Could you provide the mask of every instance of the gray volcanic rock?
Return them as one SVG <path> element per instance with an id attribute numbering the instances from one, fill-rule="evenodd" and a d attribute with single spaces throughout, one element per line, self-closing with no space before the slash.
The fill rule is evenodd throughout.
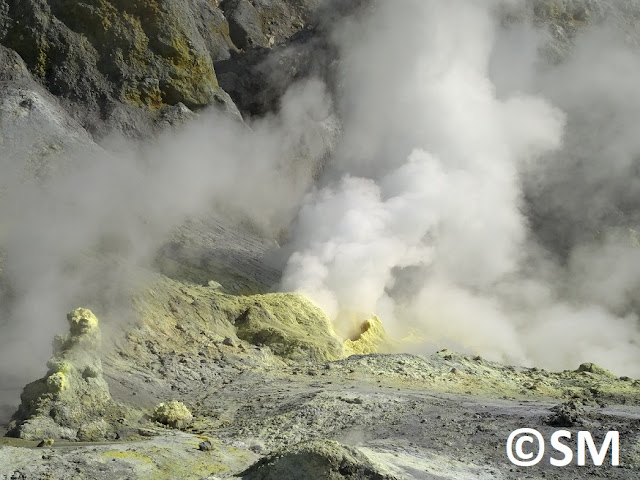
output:
<path id="1" fill-rule="evenodd" d="M 25 64 L 17 53 L 0 45 L 0 81 L 5 82 L 22 82 L 26 84 L 31 83 L 32 79 Z"/>
<path id="2" fill-rule="evenodd" d="M 633 0 L 629 1 L 577 0 L 527 0 L 526 5 L 526 11 L 525 16 L 532 20 L 537 26 L 547 30 L 549 37 L 545 49 L 547 59 L 555 63 L 560 62 L 567 58 L 576 36 L 587 27 L 591 25 L 614 25 L 616 30 L 624 35 L 628 43 L 640 48 L 640 27 L 635 19 L 640 11 L 640 2 Z"/>
<path id="3" fill-rule="evenodd" d="M 337 52 L 325 36 L 314 28 L 298 32 L 285 44 L 270 49 L 264 48 L 254 48 L 242 53 L 233 52 L 230 58 L 215 64 L 221 86 L 231 97 L 243 114 L 251 116 L 260 116 L 278 109 L 280 100 L 290 86 L 297 81 L 314 76 L 321 78 L 331 85 L 333 79 Z"/>
<path id="4" fill-rule="evenodd" d="M 183 0 L 160 2 L 154 0 L 130 2 L 21 1 L 9 0 L 5 4 L 1 43 L 17 51 L 23 58 L 33 75 L 54 94 L 65 99 L 66 106 L 81 123 L 99 137 L 114 129 L 130 136 L 153 132 L 153 121 L 164 106 L 182 103 L 191 109 L 228 101 L 218 85 L 213 67 L 211 49 L 215 59 L 224 58 L 231 45 L 227 32 L 227 24 L 209 3 Z"/>
<path id="5" fill-rule="evenodd" d="M 333 89 L 336 82 L 335 76 L 338 57 L 338 50 L 331 39 L 330 30 L 338 21 L 343 20 L 366 6 L 371 4 L 371 0 L 360 0 L 349 2 L 332 1 L 312 2 L 298 13 L 300 20 L 291 24 L 282 21 L 281 17 L 276 15 L 274 20 L 269 20 L 263 28 L 267 43 L 262 36 L 252 41 L 247 40 L 246 48 L 239 52 L 231 52 L 230 58 L 217 62 L 215 66 L 221 87 L 230 94 L 242 113 L 253 116 L 259 116 L 277 109 L 280 99 L 291 85 L 297 81 L 311 77 L 321 78 Z M 244 21 L 241 35 L 255 35 L 247 20 L 243 16 Z M 231 14 L 237 15 L 231 6 L 241 4 L 238 0 L 228 2 Z M 264 11 L 264 7 L 256 6 L 262 17 L 268 19 Z M 258 5 L 272 2 L 254 2 Z"/>
<path id="6" fill-rule="evenodd" d="M 84 158 L 102 151 L 93 141 L 88 134 L 61 106 L 57 99 L 37 84 L 31 76 L 24 62 L 16 52 L 0 46 L 0 160 L 6 175 L 9 164 L 19 173 L 26 173 L 38 179 L 46 179 L 60 168 L 68 164 L 71 158 Z"/>
<path id="7" fill-rule="evenodd" d="M 116 131 L 128 137 L 140 138 L 152 135 L 166 126 L 167 107 L 182 104 L 192 110 L 215 104 L 236 115 L 235 105 L 219 86 L 213 63 L 229 59 L 237 50 L 255 46 L 268 47 L 283 42 L 303 28 L 323 1 L 319 0 L 291 1 L 266 1 L 229 0 L 218 6 L 217 2 L 138 0 L 126 3 L 120 0 L 76 2 L 68 0 L 0 0 L 0 43 L 14 50 L 23 58 L 31 73 L 52 93 L 62 100 L 66 109 L 97 139 Z"/>
<path id="8" fill-rule="evenodd" d="M 223 0 L 220 5 L 229 23 L 229 29 L 230 35 L 236 47 L 243 49 L 256 46 L 267 47 L 284 42 L 297 32 L 304 28 L 313 18 L 318 9 L 326 4 L 326 0 Z"/>
<path id="9" fill-rule="evenodd" d="M 278 480 L 288 478 L 295 478 L 299 480 L 313 480 L 317 479 L 338 480 L 392 480 L 396 478 L 374 465 L 367 456 L 355 448 L 342 445 L 335 441 L 317 439 L 288 448 L 265 457 L 252 466 L 242 474 L 242 478 L 249 480 Z"/>
<path id="10" fill-rule="evenodd" d="M 284 21 L 281 16 L 271 14 L 263 5 L 267 4 L 273 9 L 278 10 L 286 6 L 288 2 L 229 0 L 221 4 L 229 21 L 231 37 L 240 51 L 230 51 L 230 57 L 214 63 L 220 84 L 231 96 L 244 114 L 259 116 L 276 109 L 280 98 L 291 84 L 303 78 L 318 76 L 332 86 L 336 81 L 334 74 L 339 53 L 328 32 L 336 23 L 374 4 L 373 0 L 309 2 L 307 8 L 299 11 L 300 23 Z M 547 33 L 544 49 L 545 59 L 553 63 L 561 62 L 570 52 L 576 35 L 590 25 L 610 23 L 626 35 L 629 43 L 640 47 L 640 29 L 635 19 L 640 11 L 640 2 L 608 2 L 600 0 L 528 0 L 504 8 L 503 18 L 504 24 L 530 22 Z"/>
<path id="11" fill-rule="evenodd" d="M 255 7 L 248 0 L 230 0 L 222 4 L 229 22 L 229 33 L 235 45 L 239 48 L 243 49 L 250 46 L 267 46 L 268 42 L 262 30 L 261 21 L 259 14 Z"/>
<path id="12" fill-rule="evenodd" d="M 283 93 L 295 80 L 317 75 L 332 83 L 331 66 L 338 57 L 326 29 L 361 8 L 372 4 L 371 0 L 344 2 L 321 0 L 228 0 L 214 2 L 139 0 L 124 3 L 120 0 L 76 2 L 68 0 L 0 0 L 0 43 L 17 51 L 25 61 L 31 73 L 52 93 L 62 99 L 65 107 L 94 137 L 100 138 L 114 131 L 129 137 L 147 137 L 167 126 L 166 117 L 175 111 L 167 107 L 182 104 L 191 110 L 214 104 L 234 112 L 234 101 L 244 114 L 260 115 L 275 109 Z M 505 13 L 507 21 L 531 20 L 548 30 L 549 41 L 546 47 L 549 60 L 559 61 L 566 56 L 573 38 L 585 26 L 613 20 L 633 44 L 640 45 L 640 32 L 634 18 L 639 9 L 638 2 L 607 2 L 595 0 L 528 0 L 522 8 Z"/>

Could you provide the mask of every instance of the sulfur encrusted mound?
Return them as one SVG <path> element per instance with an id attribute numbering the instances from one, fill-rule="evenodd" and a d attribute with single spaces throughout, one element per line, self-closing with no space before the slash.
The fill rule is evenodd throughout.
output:
<path id="1" fill-rule="evenodd" d="M 103 377 L 101 361 L 99 355 L 101 335 L 97 319 L 91 311 L 81 308 L 68 314 L 67 318 L 70 325 L 69 334 L 56 336 L 54 343 L 54 355 L 48 362 L 48 372 L 44 377 L 27 385 L 21 396 L 21 405 L 14 415 L 10 435 L 30 440 L 36 440 L 45 438 L 92 441 L 116 437 L 112 419 L 120 417 L 120 409 L 112 400 L 108 386 Z"/>
<path id="2" fill-rule="evenodd" d="M 301 295 L 290 293 L 276 293 L 252 295 L 231 295 L 221 292 L 217 286 L 209 287 L 180 283 L 165 277 L 159 277 L 146 292 L 135 297 L 134 305 L 145 329 L 128 338 L 137 338 L 139 342 L 153 341 L 161 355 L 168 354 L 172 351 L 188 352 L 193 342 L 202 342 L 203 335 L 222 341 L 229 336 L 231 342 L 244 341 L 259 347 L 269 347 L 270 351 L 278 357 L 294 361 L 331 361 L 343 358 L 345 354 L 342 340 L 334 332 L 331 321 L 323 311 Z"/>
<path id="3" fill-rule="evenodd" d="M 368 319 L 361 325 L 359 335 L 354 339 L 349 339 L 345 341 L 344 345 L 346 354 L 355 354 L 364 355 L 376 353 L 390 353 L 392 350 L 392 342 L 385 330 L 381 320 L 375 314 L 372 318 Z"/>
<path id="4" fill-rule="evenodd" d="M 152 418 L 159 423 L 178 429 L 187 427 L 193 420 L 193 416 L 189 409 L 181 402 L 177 401 L 169 401 L 171 402 L 161 403 L 156 406 L 153 412 Z"/>
<path id="5" fill-rule="evenodd" d="M 269 346 L 276 355 L 295 360 L 313 360 L 317 361 L 336 360 L 343 357 L 343 347 L 334 332 L 330 320 L 323 311 L 301 295 L 280 293 L 243 297 L 234 297 L 233 303 L 238 302 L 239 314 L 234 321 L 238 337 L 253 344 Z M 233 299 L 227 296 L 227 301 Z"/>

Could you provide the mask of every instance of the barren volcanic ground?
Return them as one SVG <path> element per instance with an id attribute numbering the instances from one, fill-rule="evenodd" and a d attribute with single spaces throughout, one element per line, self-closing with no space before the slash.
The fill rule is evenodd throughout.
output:
<path id="1" fill-rule="evenodd" d="M 640 465 L 640 381 L 620 378 L 590 363 L 562 373 L 503 365 L 443 350 L 429 357 L 400 354 L 348 354 L 381 346 L 384 339 L 373 323 L 360 339 L 343 346 L 324 321 L 324 314 L 304 300 L 286 299 L 285 308 L 295 312 L 289 319 L 282 315 L 280 298 L 261 295 L 237 297 L 223 292 L 225 283 L 200 286 L 157 275 L 132 299 L 139 320 L 117 335 L 109 335 L 109 345 L 99 359 L 96 350 L 76 355 L 92 331 L 75 329 L 78 340 L 67 340 L 70 350 L 51 359 L 46 388 L 32 404 L 18 418 L 18 438 L 4 437 L 0 451 L 1 478 L 153 479 L 160 478 L 335 479 L 410 479 L 637 478 Z M 549 451 L 537 467 L 517 467 L 508 462 L 505 447 L 508 433 L 522 427 L 536 428 L 546 437 L 561 427 L 573 432 L 590 430 L 599 444 L 607 430 L 620 431 L 620 466 L 549 466 Z M 227 265 L 220 265 L 219 275 L 237 289 L 243 275 L 255 270 L 273 271 L 259 262 L 269 245 L 250 233 L 218 221 L 207 236 L 189 235 L 198 240 L 180 249 L 186 269 L 188 253 L 223 244 L 241 254 L 226 256 Z M 95 381 L 105 379 L 111 397 L 103 403 L 96 399 L 97 382 L 81 392 L 73 377 L 87 369 L 82 362 L 98 365 Z M 155 416 L 157 403 L 183 402 L 193 416 L 183 424 Z M 50 379 L 55 368 L 71 378 L 69 387 L 52 393 Z M 51 436 L 58 439 L 51 445 L 36 446 Z M 71 365 L 59 369 L 62 357 Z M 308 319 L 316 326 L 303 326 Z"/>

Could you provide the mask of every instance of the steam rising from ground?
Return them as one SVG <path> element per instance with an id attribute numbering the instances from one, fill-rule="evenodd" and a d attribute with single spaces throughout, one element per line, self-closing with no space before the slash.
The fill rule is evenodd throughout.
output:
<path id="1" fill-rule="evenodd" d="M 146 265 L 174 226 L 191 217 L 219 208 L 252 221 L 271 234 L 288 227 L 295 216 L 281 289 L 302 291 L 328 311 L 342 335 L 350 335 L 361 320 L 376 312 L 394 336 L 415 335 L 408 347 L 421 352 L 444 345 L 500 360 L 557 368 L 574 368 L 583 361 L 596 361 L 621 374 L 640 376 L 640 330 L 636 314 L 640 275 L 640 251 L 627 227 L 637 226 L 637 174 L 640 143 L 633 129 L 640 119 L 640 97 L 634 87 L 640 80 L 640 60 L 610 35 L 598 31 L 580 38 L 574 57 L 560 66 L 540 68 L 538 50 L 545 38 L 524 23 L 501 28 L 495 18 L 496 9 L 519 2 L 407 0 L 400 2 L 379 2 L 365 14 L 342 23 L 333 34 L 342 56 L 333 100 L 319 79 L 298 83 L 284 96 L 281 112 L 250 127 L 210 112 L 180 134 L 164 137 L 152 148 L 87 160 L 71 174 L 55 176 L 43 186 L 26 179 L 4 161 L 0 215 L 6 259 L 3 275 L 12 288 L 6 293 L 0 352 L 3 376 L 18 370 L 10 366 L 32 345 L 41 353 L 38 366 L 48 357 L 50 337 L 63 326 L 55 321 L 85 298 L 109 308 L 118 304 L 133 265 Z M 330 161 L 321 180 L 313 186 L 313 177 L 330 152 Z M 114 252 L 113 258 L 90 260 L 93 251 Z M 342 128 L 336 145 L 333 117 L 339 117 Z"/>
<path id="2" fill-rule="evenodd" d="M 640 330 L 632 299 L 638 295 L 638 249 L 627 229 L 614 227 L 635 225 L 635 204 L 615 219 L 607 217 L 617 200 L 638 188 L 632 176 L 640 149 L 632 127 L 638 119 L 640 100 L 629 86 L 639 79 L 640 60 L 597 32 L 580 39 L 574 59 L 559 67 L 536 68 L 539 47 L 545 39 L 530 27 L 500 28 L 493 13 L 499 2 L 443 1 L 403 1 L 403 7 L 382 1 L 366 22 L 349 25 L 336 35 L 344 56 L 342 111 L 344 126 L 332 173 L 327 175 L 325 185 L 308 195 L 292 236 L 295 250 L 286 267 L 281 287 L 305 292 L 336 318 L 343 335 L 354 334 L 358 322 L 376 312 L 395 335 L 413 334 L 420 339 L 415 349 L 451 346 L 494 359 L 554 368 L 573 368 L 583 361 L 597 361 L 620 373 L 640 374 Z M 607 59 L 606 67 L 590 74 L 601 59 Z M 597 185 L 598 199 L 591 198 Z"/>
<path id="3" fill-rule="evenodd" d="M 237 119 L 213 111 L 203 114 L 199 121 L 178 134 L 167 135 L 151 146 L 120 145 L 118 154 L 105 153 L 97 158 L 87 158 L 41 182 L 25 175 L 22 165 L 3 158 L 3 176 L 0 190 L 3 196 L 0 217 L 3 232 L 2 245 L 6 252 L 3 278 L 8 288 L 3 289 L 0 347 L 0 383 L 3 389 L 21 387 L 27 378 L 37 377 L 49 356 L 53 334 L 65 331 L 64 314 L 79 305 L 90 307 L 103 319 L 115 320 L 130 313 L 126 307 L 131 289 L 140 279 L 140 271 L 151 264 L 155 253 L 173 229 L 189 218 L 217 211 L 254 224 L 268 235 L 277 232 L 293 218 L 295 209 L 323 158 L 334 134 L 329 114 L 331 103 L 321 82 L 312 80 L 295 86 L 285 95 L 279 115 L 252 123 L 251 129 Z"/>

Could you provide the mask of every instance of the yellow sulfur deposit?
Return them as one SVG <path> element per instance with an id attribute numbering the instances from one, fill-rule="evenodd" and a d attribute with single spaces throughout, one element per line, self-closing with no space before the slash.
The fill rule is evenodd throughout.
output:
<path id="1" fill-rule="evenodd" d="M 348 355 L 357 354 L 363 355 L 375 353 L 389 353 L 391 350 L 391 340 L 388 336 L 380 319 L 375 315 L 362 323 L 360 333 L 356 339 L 349 339 L 344 342 L 345 353 Z"/>
<path id="2" fill-rule="evenodd" d="M 56 372 L 49 376 L 46 381 L 47 387 L 49 392 L 54 393 L 58 393 L 68 388 L 69 386 L 69 382 L 67 376 L 62 372 Z"/>
<path id="3" fill-rule="evenodd" d="M 153 419 L 162 424 L 178 429 L 187 427 L 193 420 L 193 416 L 189 409 L 181 402 L 177 401 L 169 401 L 171 402 L 161 403 L 156 406 L 153 412 Z"/>

